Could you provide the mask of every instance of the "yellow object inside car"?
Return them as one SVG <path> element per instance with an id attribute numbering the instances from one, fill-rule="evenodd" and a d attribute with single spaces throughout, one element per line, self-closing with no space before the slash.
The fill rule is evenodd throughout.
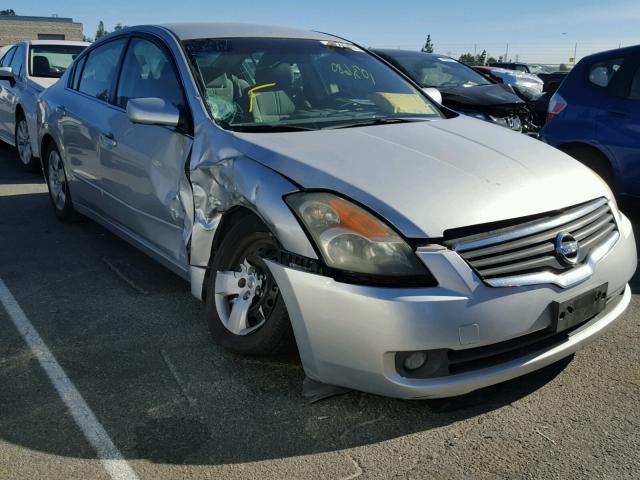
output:
<path id="1" fill-rule="evenodd" d="M 407 94 L 399 93 L 376 92 L 369 95 L 369 99 L 375 103 L 379 107 L 389 113 L 428 114 L 435 114 L 434 109 L 428 104 L 418 94 L 412 93 Z"/>

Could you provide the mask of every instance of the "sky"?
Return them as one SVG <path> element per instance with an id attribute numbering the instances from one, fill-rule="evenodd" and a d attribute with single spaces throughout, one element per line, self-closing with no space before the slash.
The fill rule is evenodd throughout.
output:
<path id="1" fill-rule="evenodd" d="M 103 20 L 108 31 L 119 22 L 128 25 L 193 21 L 223 21 L 259 23 L 296 27 L 326 32 L 347 38 L 367 47 L 420 49 L 430 33 L 436 52 L 456 57 L 465 52 L 478 53 L 485 49 L 496 58 L 508 52 L 509 58 L 534 63 L 567 63 L 576 51 L 577 59 L 590 53 L 640 43 L 640 0 L 539 0 L 519 1 L 467 0 L 451 1 L 377 0 L 357 1 L 337 0 L 306 1 L 302 0 L 234 0 L 226 1 L 208 0 L 80 0 L 1 0 L 0 9 L 13 8 L 18 15 L 70 17 L 84 24 L 85 35 L 93 37 L 99 21 Z"/>

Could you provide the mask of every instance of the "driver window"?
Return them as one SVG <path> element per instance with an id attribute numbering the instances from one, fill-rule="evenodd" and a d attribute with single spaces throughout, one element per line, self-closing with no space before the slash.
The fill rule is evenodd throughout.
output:
<path id="1" fill-rule="evenodd" d="M 182 87 L 177 75 L 173 64 L 165 52 L 153 42 L 140 38 L 133 38 L 126 53 L 118 85 L 116 97 L 116 104 L 124 109 L 130 99 L 155 97 L 163 99 L 171 103 L 183 112 L 185 104 Z"/>
<path id="2" fill-rule="evenodd" d="M 10 65 L 12 67 L 13 73 L 16 77 L 20 76 L 24 65 L 25 49 L 23 45 L 17 46 L 17 48 Z"/>

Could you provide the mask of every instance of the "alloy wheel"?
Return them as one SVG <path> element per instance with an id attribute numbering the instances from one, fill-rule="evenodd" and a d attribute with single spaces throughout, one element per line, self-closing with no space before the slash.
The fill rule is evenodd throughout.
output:
<path id="1" fill-rule="evenodd" d="M 25 165 L 29 165 L 32 160 L 32 152 L 30 138 L 27 123 L 23 117 L 19 122 L 17 126 L 16 135 L 16 145 L 19 155 L 21 162 Z"/>
<path id="2" fill-rule="evenodd" d="M 66 194 L 67 190 L 66 179 L 61 158 L 57 151 L 53 150 L 49 153 L 48 162 L 48 176 L 47 174 L 50 194 L 56 209 L 61 210 L 64 208 L 66 201 Z"/>

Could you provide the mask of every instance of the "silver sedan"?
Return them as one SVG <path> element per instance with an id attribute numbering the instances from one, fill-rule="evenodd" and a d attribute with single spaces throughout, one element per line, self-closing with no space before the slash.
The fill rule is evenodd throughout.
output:
<path id="1" fill-rule="evenodd" d="M 40 168 L 40 162 L 33 154 L 37 140 L 36 133 L 36 98 L 43 90 L 52 85 L 60 78 L 70 64 L 89 43 L 83 42 L 44 40 L 19 42 L 9 47 L 0 58 L 0 140 L 15 146 L 24 169 L 33 171 Z"/>
<path id="2" fill-rule="evenodd" d="M 506 129 L 455 113 L 432 102 L 416 84 L 357 45 L 332 35 L 254 25 L 185 24 L 127 28 L 101 39 L 84 52 L 58 82 L 39 97 L 39 147 L 55 215 L 67 222 L 82 214 L 96 220 L 189 281 L 193 295 L 206 302 L 206 316 L 214 341 L 233 351 L 249 354 L 269 354 L 297 347 L 307 376 L 317 382 L 403 398 L 440 397 L 461 394 L 530 372 L 572 354 L 618 320 L 630 302 L 629 281 L 637 265 L 632 225 L 618 210 L 610 190 L 595 174 L 559 151 Z"/>

